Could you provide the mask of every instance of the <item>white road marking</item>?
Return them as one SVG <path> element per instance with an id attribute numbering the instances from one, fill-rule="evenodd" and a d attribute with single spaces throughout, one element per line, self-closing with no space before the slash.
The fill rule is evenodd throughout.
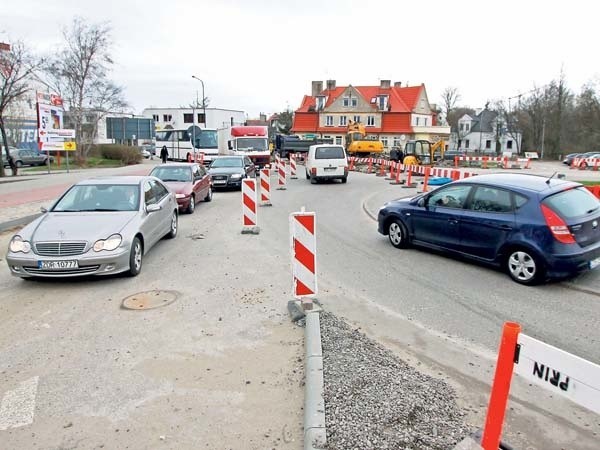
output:
<path id="1" fill-rule="evenodd" d="M 28 425 L 33 422 L 36 402 L 36 397 L 39 378 L 40 377 L 36 376 L 21 383 L 16 389 L 6 392 L 0 405 L 0 432 L 9 428 L 15 428 Z"/>

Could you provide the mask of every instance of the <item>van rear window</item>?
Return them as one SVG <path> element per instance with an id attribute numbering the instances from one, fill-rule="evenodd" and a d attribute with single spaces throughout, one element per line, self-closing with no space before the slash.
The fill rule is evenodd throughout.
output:
<path id="1" fill-rule="evenodd" d="M 343 147 L 317 147 L 315 151 L 315 159 L 345 159 L 346 157 Z"/>
<path id="2" fill-rule="evenodd" d="M 584 216 L 596 211 L 600 208 L 600 201 L 590 192 L 584 187 L 566 190 L 550 196 L 544 199 L 542 203 L 548 206 L 565 219 L 569 219 Z"/>

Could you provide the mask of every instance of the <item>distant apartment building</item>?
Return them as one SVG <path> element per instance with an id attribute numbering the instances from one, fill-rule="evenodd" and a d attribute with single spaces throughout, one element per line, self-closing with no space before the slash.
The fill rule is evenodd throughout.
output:
<path id="1" fill-rule="evenodd" d="M 429 102 L 425 85 L 413 86 L 404 86 L 398 81 L 392 85 L 391 80 L 382 80 L 378 86 L 336 86 L 336 80 L 327 80 L 324 90 L 322 81 L 312 81 L 311 95 L 304 96 L 301 105 L 295 112 L 291 132 L 306 138 L 317 137 L 333 139 L 336 144 L 345 145 L 347 127 L 350 121 L 359 122 L 365 126 L 367 138 L 381 140 L 386 148 L 403 147 L 408 140 L 425 139 L 433 142 L 449 138 L 451 127 L 438 124 L 438 113 Z"/>

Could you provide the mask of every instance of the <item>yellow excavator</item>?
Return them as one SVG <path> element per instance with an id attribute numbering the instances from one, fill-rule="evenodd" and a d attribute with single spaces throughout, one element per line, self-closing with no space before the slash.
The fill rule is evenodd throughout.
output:
<path id="1" fill-rule="evenodd" d="M 405 144 L 403 164 L 408 165 L 414 165 L 433 166 L 437 160 L 443 160 L 445 148 L 445 140 L 440 140 L 434 143 L 424 140 L 410 140 Z"/>
<path id="2" fill-rule="evenodd" d="M 364 125 L 358 122 L 349 121 L 346 138 L 346 152 L 350 155 L 362 154 L 381 153 L 383 152 L 384 147 L 382 142 L 377 140 L 366 139 L 366 133 Z"/>

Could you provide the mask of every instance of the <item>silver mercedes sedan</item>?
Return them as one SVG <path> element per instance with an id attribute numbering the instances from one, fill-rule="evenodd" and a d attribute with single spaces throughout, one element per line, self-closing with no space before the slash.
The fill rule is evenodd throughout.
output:
<path id="1" fill-rule="evenodd" d="M 21 278 L 40 277 L 67 277 L 87 275 L 106 275 L 125 272 L 132 276 L 138 275 L 142 268 L 143 256 L 163 237 L 173 238 L 177 235 L 178 223 L 178 206 L 174 195 L 158 178 L 146 176 L 122 176 L 120 177 L 92 178 L 76 183 L 60 197 L 49 210 L 43 210 L 44 214 L 22 229 L 11 239 L 6 259 L 12 274 Z"/>

